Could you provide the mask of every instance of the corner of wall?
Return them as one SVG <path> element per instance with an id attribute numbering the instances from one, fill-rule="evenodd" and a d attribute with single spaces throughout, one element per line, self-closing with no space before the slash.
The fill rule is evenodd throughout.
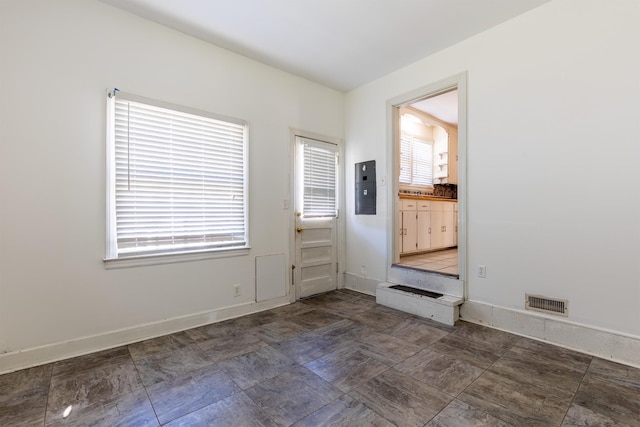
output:
<path id="1" fill-rule="evenodd" d="M 384 282 L 384 280 L 380 280 L 363 277 L 350 273 L 344 273 L 344 286 L 345 288 L 361 292 L 372 296 L 376 296 L 376 289 L 378 284 Z"/>

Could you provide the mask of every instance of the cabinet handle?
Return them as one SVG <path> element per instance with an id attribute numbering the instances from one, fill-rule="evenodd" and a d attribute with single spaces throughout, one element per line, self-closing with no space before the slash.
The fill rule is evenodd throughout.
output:
<path id="1" fill-rule="evenodd" d="M 404 231 L 404 235 L 407 235 L 407 230 L 405 227 Z"/>
<path id="2" fill-rule="evenodd" d="M 428 234 L 431 234 L 431 227 L 429 227 L 428 230 Z"/>

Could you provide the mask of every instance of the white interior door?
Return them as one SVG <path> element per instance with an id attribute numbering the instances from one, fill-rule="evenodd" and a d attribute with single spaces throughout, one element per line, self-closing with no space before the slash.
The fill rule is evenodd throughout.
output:
<path id="1" fill-rule="evenodd" d="M 295 173 L 294 181 L 296 190 L 295 205 L 296 210 L 295 229 L 295 257 L 294 280 L 297 299 L 337 289 L 337 246 L 338 184 L 338 147 L 334 144 L 296 136 Z"/>

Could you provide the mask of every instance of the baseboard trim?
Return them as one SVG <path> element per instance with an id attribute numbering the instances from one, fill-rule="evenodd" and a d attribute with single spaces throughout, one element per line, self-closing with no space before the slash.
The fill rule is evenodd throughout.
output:
<path id="1" fill-rule="evenodd" d="M 289 304 L 289 295 L 267 301 L 246 303 L 202 312 L 149 323 L 133 327 L 81 338 L 71 341 L 55 343 L 19 351 L 0 354 L 0 374 L 11 372 L 111 348 L 169 334 L 258 312 Z"/>
<path id="2" fill-rule="evenodd" d="M 465 301 L 460 308 L 460 318 L 468 322 L 480 324 L 533 339 L 546 342 L 566 348 L 631 366 L 640 368 L 640 337 L 630 335 L 571 322 L 565 319 L 553 318 L 541 314 L 501 307 L 475 301 Z"/>
<path id="3" fill-rule="evenodd" d="M 383 282 L 383 280 L 372 279 L 360 276 L 350 273 L 344 273 L 344 286 L 345 288 L 360 292 L 372 296 L 376 296 L 376 290 L 378 283 Z"/>

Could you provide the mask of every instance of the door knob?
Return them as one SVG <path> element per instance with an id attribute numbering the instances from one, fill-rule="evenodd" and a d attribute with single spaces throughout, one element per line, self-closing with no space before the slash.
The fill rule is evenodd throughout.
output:
<path id="1" fill-rule="evenodd" d="M 300 233 L 303 231 L 303 228 L 299 227 L 297 227 L 296 230 L 299 234 Z"/>

